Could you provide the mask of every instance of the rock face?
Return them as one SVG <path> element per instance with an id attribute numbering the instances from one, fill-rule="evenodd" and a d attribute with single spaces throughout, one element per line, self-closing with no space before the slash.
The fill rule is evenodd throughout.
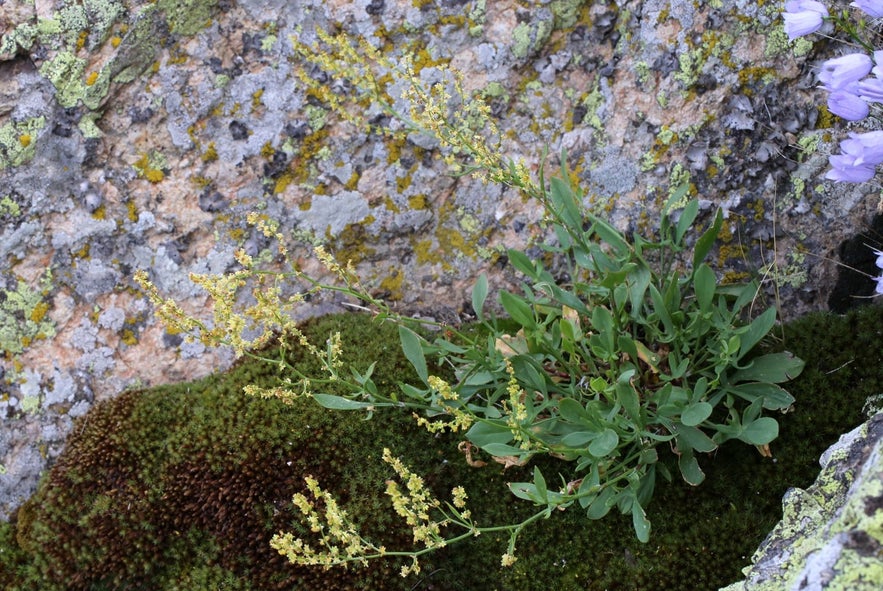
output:
<path id="1" fill-rule="evenodd" d="M 791 488 L 783 499 L 783 518 L 760 547 L 752 559 L 753 565 L 745 569 L 746 580 L 727 587 L 723 591 L 819 591 L 823 590 L 876 591 L 883 588 L 883 413 L 878 413 L 865 424 L 845 435 L 820 458 L 822 471 L 815 483 L 805 490 Z"/>
<path id="2" fill-rule="evenodd" d="M 707 211 L 718 205 L 728 214 L 724 241 L 714 262 L 728 281 L 757 273 L 792 316 L 824 307 L 835 276 L 839 243 L 866 228 L 877 204 L 869 186 L 834 186 L 821 182 L 829 153 L 846 132 L 825 110 L 813 77 L 814 63 L 838 50 L 836 46 L 789 45 L 780 24 L 779 3 L 670 1 L 500 0 L 360 0 L 354 1 L 206 0 L 5 0 L 0 11 L 0 350 L 0 519 L 33 490 L 37 477 L 60 450 L 73 416 L 84 413 L 95 399 L 112 396 L 128 386 L 195 378 L 230 364 L 229 351 L 206 350 L 165 332 L 131 279 L 135 269 L 147 269 L 162 292 L 208 318 L 205 295 L 188 280 L 189 273 L 219 273 L 235 268 L 234 252 L 241 248 L 254 256 L 268 253 L 266 240 L 244 221 L 246 213 L 257 210 L 274 219 L 309 268 L 312 246 L 321 242 L 352 263 L 377 296 L 395 302 L 400 309 L 455 322 L 468 308 L 469 290 L 478 272 L 487 271 L 493 287 L 511 283 L 504 251 L 543 238 L 542 210 L 515 191 L 448 174 L 439 150 L 423 136 L 399 142 L 345 123 L 305 89 L 296 72 L 321 79 L 325 74 L 298 61 L 289 38 L 295 34 L 311 42 L 317 29 L 339 29 L 379 47 L 393 61 L 409 53 L 421 80 L 432 82 L 443 64 L 462 71 L 469 91 L 485 98 L 498 122 L 503 152 L 538 170 L 544 145 L 555 155 L 567 149 L 570 168 L 586 191 L 586 206 L 607 215 L 620 229 L 648 230 L 671 195 L 699 195 Z M 304 315 L 331 310 L 336 302 L 318 301 Z M 559 166 L 554 156 L 546 161 L 548 173 Z"/>

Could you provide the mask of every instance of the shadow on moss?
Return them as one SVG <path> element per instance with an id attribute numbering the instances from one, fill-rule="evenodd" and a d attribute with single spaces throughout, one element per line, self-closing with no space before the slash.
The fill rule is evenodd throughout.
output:
<path id="1" fill-rule="evenodd" d="M 32 589 L 261 589 L 486 590 L 715 589 L 739 578 L 741 568 L 781 515 L 781 498 L 787 487 L 807 487 L 818 473 L 818 456 L 842 434 L 863 421 L 862 407 L 869 396 L 883 392 L 878 349 L 883 329 L 883 306 L 869 306 L 843 317 L 815 314 L 788 325 L 783 333 L 787 348 L 808 361 L 802 376 L 788 386 L 797 399 L 794 412 L 780 417 L 781 435 L 773 444 L 774 459 L 763 458 L 749 446 L 731 443 L 703 461 L 708 480 L 695 489 L 679 481 L 659 485 L 648 514 L 654 524 L 650 544 L 636 542 L 630 523 L 617 514 L 592 523 L 576 509 L 559 514 L 525 532 L 520 541 L 517 564 L 506 570 L 498 565 L 506 540 L 487 535 L 427 557 L 421 576 L 401 579 L 397 561 L 374 561 L 366 568 L 324 570 L 292 567 L 269 547 L 269 539 L 277 530 L 303 531 L 289 503 L 293 492 L 303 491 L 303 475 L 312 474 L 360 521 L 366 536 L 391 548 L 410 548 L 410 534 L 394 515 L 382 490 L 391 474 L 380 460 L 382 447 L 389 447 L 422 475 L 440 498 L 448 498 L 451 487 L 460 483 L 469 491 L 471 511 L 482 525 L 513 521 L 532 512 L 508 493 L 505 481 L 529 479 L 527 475 L 493 466 L 475 470 L 466 465 L 452 438 L 437 438 L 417 428 L 410 417 L 387 412 L 366 421 L 358 414 L 328 412 L 307 400 L 291 406 L 244 397 L 240 389 L 245 383 L 272 384 L 277 377 L 270 367 L 250 361 L 199 382 L 126 393 L 97 406 L 78 422 L 64 453 L 12 524 L 0 526 L 0 587 L 6 591 Z M 412 371 L 400 352 L 394 326 L 375 324 L 360 314 L 320 318 L 307 328 L 321 339 L 336 329 L 364 365 L 377 358 L 375 377 L 379 388 L 393 388 Z M 554 460 L 547 460 L 543 472 L 554 473 Z"/>

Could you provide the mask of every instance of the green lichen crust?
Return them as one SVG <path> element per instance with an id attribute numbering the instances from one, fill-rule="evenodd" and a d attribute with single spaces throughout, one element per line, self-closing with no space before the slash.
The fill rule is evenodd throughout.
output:
<path id="1" fill-rule="evenodd" d="M 22 352 L 35 340 L 50 338 L 55 335 L 55 324 L 47 315 L 49 303 L 44 300 L 51 286 L 51 274 L 47 273 L 39 289 L 35 289 L 23 280 L 17 280 L 16 289 L 0 291 L 0 341 L 0 354 L 16 355 Z"/>
<path id="2" fill-rule="evenodd" d="M 85 114 L 86 122 L 81 128 L 86 137 L 98 137 L 100 132 L 95 124 L 113 83 L 124 84 L 131 82 L 151 67 L 168 35 L 192 36 L 210 23 L 217 0 L 161 1 L 141 7 L 130 16 L 125 3 L 119 0 L 64 0 L 55 11 L 32 22 L 21 23 L 0 39 L 0 54 L 9 55 L 30 50 L 37 44 L 48 50 L 47 58 L 40 64 L 39 73 L 53 85 L 57 102 L 64 108 L 72 108 L 81 104 L 94 113 Z M 33 157 L 38 137 L 36 133 L 46 125 L 41 117 L 23 122 L 7 123 L 0 131 L 0 169 L 24 164 Z"/>
<path id="3" fill-rule="evenodd" d="M 18 166 L 31 160 L 35 154 L 36 137 L 45 126 L 45 118 L 41 116 L 18 122 L 10 122 L 0 127 L 0 170 L 9 167 Z M 3 207 L 0 203 L 0 213 L 3 213 Z"/>

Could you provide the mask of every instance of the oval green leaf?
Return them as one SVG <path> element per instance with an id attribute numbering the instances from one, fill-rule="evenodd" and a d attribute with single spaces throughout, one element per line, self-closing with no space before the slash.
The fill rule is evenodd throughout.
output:
<path id="1" fill-rule="evenodd" d="M 607 456 L 614 450 L 615 450 L 619 442 L 619 438 L 615 430 L 609 429 L 604 429 L 598 437 L 593 440 L 588 449 L 589 453 L 596 457 L 601 458 Z"/>
<path id="2" fill-rule="evenodd" d="M 694 427 L 700 424 L 710 416 L 713 410 L 712 406 L 706 402 L 698 402 L 686 408 L 681 415 L 681 423 L 687 426 Z"/>
<path id="3" fill-rule="evenodd" d="M 770 417 L 761 417 L 749 424 L 743 426 L 743 432 L 737 437 L 741 440 L 752 445 L 765 445 L 771 442 L 778 436 L 779 428 L 777 421 Z"/>
<path id="4" fill-rule="evenodd" d="M 333 410 L 355 410 L 366 409 L 375 405 L 371 403 L 351 400 L 340 396 L 320 393 L 312 395 L 316 402 L 325 408 Z"/>

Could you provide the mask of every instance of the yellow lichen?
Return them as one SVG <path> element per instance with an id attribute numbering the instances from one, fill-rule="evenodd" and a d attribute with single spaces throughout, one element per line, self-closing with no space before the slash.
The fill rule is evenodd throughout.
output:
<path id="1" fill-rule="evenodd" d="M 130 346 L 137 345 L 138 341 L 136 334 L 130 329 L 124 329 L 121 334 L 121 341 L 125 344 Z"/>
<path id="2" fill-rule="evenodd" d="M 276 179 L 273 191 L 274 194 L 278 194 L 283 193 L 286 189 L 294 180 L 293 175 L 290 171 L 286 171 L 277 179 Z"/>
<path id="3" fill-rule="evenodd" d="M 262 106 L 262 96 L 264 92 L 263 87 L 252 94 L 252 108 L 253 110 L 257 109 Z"/>
<path id="4" fill-rule="evenodd" d="M 50 307 L 48 303 L 41 301 L 35 305 L 31 312 L 30 316 L 30 320 L 35 323 L 40 323 L 44 318 Z"/>
<path id="5" fill-rule="evenodd" d="M 94 71 L 93 71 L 88 74 L 86 78 L 85 83 L 88 87 L 94 85 L 97 80 L 99 76 L 98 72 Z"/>
<path id="6" fill-rule="evenodd" d="M 390 301 L 396 301 L 401 299 L 403 295 L 402 288 L 404 277 L 404 273 L 399 269 L 394 269 L 381 281 L 380 286 L 387 294 L 386 299 Z"/>
<path id="7" fill-rule="evenodd" d="M 164 173 L 162 170 L 154 169 L 148 169 L 143 172 L 145 178 L 150 182 L 155 184 L 160 182 L 164 180 Z"/>
<path id="8" fill-rule="evenodd" d="M 418 210 L 426 209 L 427 207 L 426 194 L 420 194 L 410 197 L 408 200 L 409 206 L 411 209 Z"/>
<path id="9" fill-rule="evenodd" d="M 85 243 L 80 249 L 76 251 L 72 251 L 71 254 L 74 258 L 84 259 L 88 259 L 90 255 L 91 247 L 89 243 Z"/>
<path id="10" fill-rule="evenodd" d="M 344 186 L 347 190 L 353 191 L 357 189 L 358 183 L 361 177 L 360 172 L 354 171 Z"/>
<path id="11" fill-rule="evenodd" d="M 214 142 L 209 142 L 209 143 L 201 157 L 202 161 L 207 163 L 216 161 L 219 157 Z"/>

